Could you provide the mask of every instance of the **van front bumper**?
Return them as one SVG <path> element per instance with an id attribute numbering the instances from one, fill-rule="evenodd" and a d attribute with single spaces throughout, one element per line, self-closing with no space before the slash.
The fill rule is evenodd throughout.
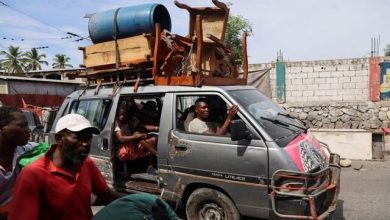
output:
<path id="1" fill-rule="evenodd" d="M 273 212 L 278 216 L 282 218 L 303 219 L 324 219 L 335 211 L 340 189 L 340 174 L 341 170 L 339 164 L 340 156 L 336 154 L 330 154 L 330 162 L 328 167 L 316 173 L 307 173 L 284 170 L 279 170 L 274 173 L 272 179 L 272 191 L 270 196 Z"/>

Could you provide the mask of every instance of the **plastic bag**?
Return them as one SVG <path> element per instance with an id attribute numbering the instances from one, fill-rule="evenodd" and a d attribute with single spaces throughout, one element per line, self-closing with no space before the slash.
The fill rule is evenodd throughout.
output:
<path id="1" fill-rule="evenodd" d="M 49 148 L 50 147 L 48 143 L 40 143 L 30 150 L 26 152 L 19 157 L 17 161 L 17 164 L 22 168 L 23 168 L 29 164 L 43 156 Z"/>

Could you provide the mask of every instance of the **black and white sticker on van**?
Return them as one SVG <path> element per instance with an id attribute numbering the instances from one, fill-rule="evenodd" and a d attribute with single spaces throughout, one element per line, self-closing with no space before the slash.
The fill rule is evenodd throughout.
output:
<path id="1" fill-rule="evenodd" d="M 285 149 L 292 160 L 296 165 L 300 172 L 309 172 L 313 170 L 318 168 L 322 169 L 326 167 L 326 161 L 327 159 L 324 151 L 317 140 L 312 136 L 308 134 L 303 133 L 296 138 L 290 143 L 285 147 Z"/>

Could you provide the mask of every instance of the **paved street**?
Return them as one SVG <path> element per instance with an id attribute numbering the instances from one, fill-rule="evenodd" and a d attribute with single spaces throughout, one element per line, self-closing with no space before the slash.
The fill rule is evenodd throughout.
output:
<path id="1" fill-rule="evenodd" d="M 384 162 L 378 161 L 352 161 L 352 167 L 342 169 L 341 178 L 341 191 L 339 199 L 340 199 L 336 212 L 335 219 L 340 220 L 344 219 L 353 220 L 367 219 L 384 220 L 390 219 L 390 161 L 388 160 Z M 358 171 L 353 168 L 359 168 L 363 165 L 362 169 Z"/>

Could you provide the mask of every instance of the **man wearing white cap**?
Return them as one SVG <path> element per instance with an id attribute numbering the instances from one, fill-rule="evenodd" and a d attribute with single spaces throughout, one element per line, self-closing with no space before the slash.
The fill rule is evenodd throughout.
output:
<path id="1" fill-rule="evenodd" d="M 91 220 L 93 215 L 90 206 L 91 193 L 94 193 L 105 205 L 119 197 L 116 193 L 110 190 L 99 170 L 93 162 L 88 156 L 90 149 L 92 134 L 100 134 L 99 129 L 91 125 L 89 121 L 83 116 L 76 114 L 68 114 L 59 119 L 55 128 L 56 135 L 55 136 L 56 142 L 44 156 L 23 169 L 18 178 L 14 190 L 13 197 L 13 201 L 9 215 L 9 220 L 27 219 L 31 220 L 66 219 L 80 219 Z"/>

